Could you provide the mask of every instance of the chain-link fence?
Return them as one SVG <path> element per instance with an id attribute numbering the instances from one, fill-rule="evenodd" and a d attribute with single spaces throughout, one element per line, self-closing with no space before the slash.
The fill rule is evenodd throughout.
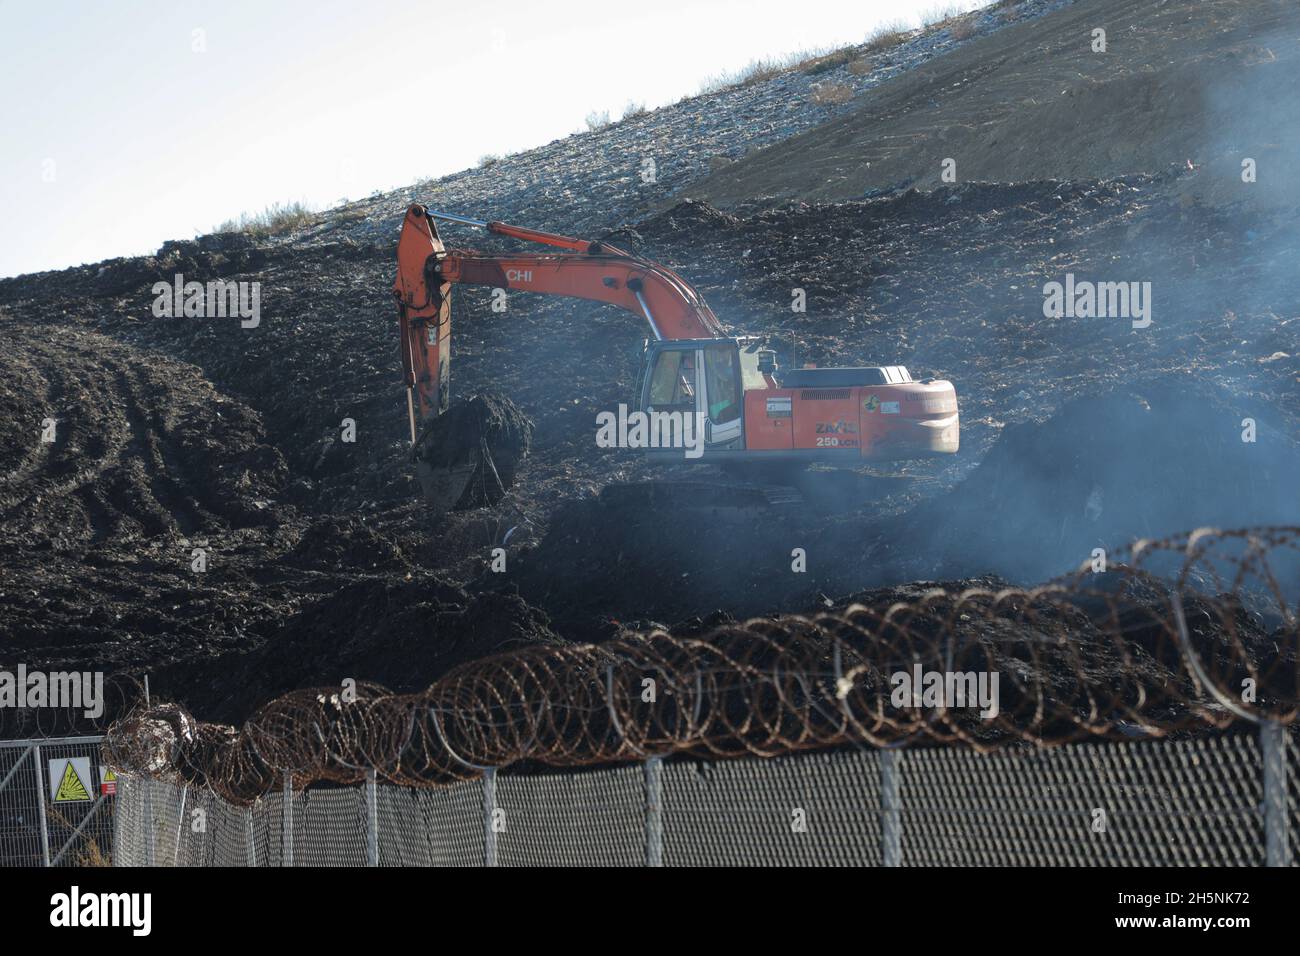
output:
<path id="1" fill-rule="evenodd" d="M 102 735 L 0 742 L 0 866 L 34 866 L 109 865 L 113 827 L 112 801 L 115 783 L 100 761 Z"/>
<path id="2" fill-rule="evenodd" d="M 1078 744 L 1043 750 L 1013 750 L 984 755 L 964 749 L 864 749 L 713 762 L 652 758 L 641 764 L 563 773 L 485 772 L 482 778 L 433 789 L 381 784 L 373 772 L 360 787 L 279 788 L 243 808 L 228 803 L 201 787 L 145 778 L 124 778 L 118 806 L 115 863 L 122 865 L 917 865 L 1288 865 L 1296 861 L 1300 818 L 1300 749 L 1284 730 L 1272 724 L 1257 732 L 1163 741 Z"/>
<path id="3" fill-rule="evenodd" d="M 112 722 L 103 747 L 112 766 L 130 780 L 120 808 L 117 863 L 444 864 L 1288 865 L 1295 857 L 1298 752 L 1292 736 L 1300 726 L 1300 616 L 1289 601 L 1300 566 L 1300 526 L 1226 531 L 1204 529 L 1131 546 L 1104 569 L 1090 565 L 1034 589 L 931 589 L 909 600 L 874 599 L 822 612 L 721 624 L 701 634 L 625 631 L 598 645 L 535 646 L 464 663 L 420 689 L 399 693 L 369 682 L 294 690 L 264 703 L 238 727 L 196 720 L 181 703 L 142 703 Z"/>

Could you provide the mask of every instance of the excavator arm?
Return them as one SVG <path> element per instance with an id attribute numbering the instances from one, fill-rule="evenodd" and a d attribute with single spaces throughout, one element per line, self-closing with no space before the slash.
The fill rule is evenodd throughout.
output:
<path id="1" fill-rule="evenodd" d="M 417 414 L 422 421 L 447 409 L 450 342 L 450 292 L 453 284 L 467 284 L 579 298 L 609 303 L 644 318 L 656 340 L 714 338 L 725 334 L 723 326 L 695 290 L 673 271 L 604 243 L 583 240 L 495 222 L 486 222 L 431 212 L 417 203 L 408 208 L 398 244 L 398 273 L 393 290 L 398 302 L 403 370 L 407 390 L 412 443 L 417 439 Z M 488 229 L 493 233 L 569 250 L 562 253 L 494 255 L 468 250 L 446 250 L 434 221 L 438 217 Z"/>

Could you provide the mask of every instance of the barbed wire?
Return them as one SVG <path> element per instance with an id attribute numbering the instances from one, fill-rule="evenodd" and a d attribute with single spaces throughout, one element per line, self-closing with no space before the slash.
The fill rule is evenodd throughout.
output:
<path id="1" fill-rule="evenodd" d="M 1101 568 L 1095 559 L 1068 576 L 1033 589 L 930 591 L 918 599 L 878 605 L 857 604 L 812 615 L 749 620 L 690 637 L 657 631 L 625 634 L 599 645 L 533 648 L 466 663 L 417 693 L 398 694 L 374 684 L 293 691 L 260 707 L 241 728 L 198 722 L 179 704 L 138 707 L 108 728 L 105 759 L 120 772 L 201 783 L 232 803 L 247 804 L 290 776 L 295 789 L 320 781 L 357 784 L 372 767 L 388 782 L 411 787 L 437 787 L 520 762 L 564 768 L 640 760 L 652 755 L 688 754 L 705 758 L 777 755 L 843 746 L 956 745 L 986 751 L 1018 744 L 1053 746 L 1083 739 L 1157 737 L 1224 728 L 1240 720 L 1294 722 L 1300 693 L 1296 596 L 1300 589 L 1300 526 L 1224 531 L 1205 529 L 1157 541 L 1138 541 Z"/>
<path id="2" fill-rule="evenodd" d="M 0 685 L 0 740 L 31 739 L 97 734 L 138 707 L 145 695 L 141 682 L 132 675 L 122 673 L 106 674 L 72 669 L 32 670 L 8 667 L 0 681 L 13 681 L 8 687 Z M 33 687 L 34 675 L 38 675 L 41 690 L 38 696 Z M 25 685 L 21 693 L 17 685 L 21 683 Z"/>

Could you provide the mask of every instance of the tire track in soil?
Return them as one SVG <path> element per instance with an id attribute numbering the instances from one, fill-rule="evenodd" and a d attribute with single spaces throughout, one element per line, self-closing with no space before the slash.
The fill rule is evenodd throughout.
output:
<path id="1" fill-rule="evenodd" d="M 117 378 L 125 398 L 125 418 L 132 437 L 126 446 L 129 454 L 143 463 L 144 481 L 149 493 L 144 505 L 147 511 L 156 518 L 157 528 L 153 533 L 179 532 L 187 536 L 212 522 L 214 516 L 200 513 L 193 498 L 188 496 L 169 472 L 182 473 L 176 456 L 167 454 L 169 433 L 159 410 L 145 411 L 138 396 L 146 391 L 140 379 L 149 373 L 133 365 L 129 370 L 118 369 Z"/>
<path id="2" fill-rule="evenodd" d="M 10 487 L 27 488 L 27 492 L 5 497 L 2 515 L 11 527 L 25 515 L 28 523 L 39 520 L 53 501 L 66 520 L 76 520 L 78 509 L 67 515 L 67 506 L 74 499 L 84 500 L 99 494 L 101 476 L 120 461 L 123 440 L 108 427 L 98 405 L 81 401 L 85 391 L 58 359 L 58 351 L 36 337 L 14 336 L 20 363 L 46 386 L 44 409 L 38 409 L 22 432 L 30 443 L 31 452 L 25 457 L 18 474 L 7 482 Z M 88 503 L 83 516 L 92 540 L 104 536 L 113 525 L 109 509 L 102 503 L 97 507 Z M 54 443 L 42 442 L 39 424 L 44 417 L 53 417 L 56 423 Z M 97 378 L 90 391 L 110 395 Z M 112 344 L 105 341 L 98 344 L 101 348 Z"/>
<path id="3" fill-rule="evenodd" d="M 296 684 L 304 661 L 317 661 L 318 679 L 334 678 L 334 667 L 422 684 L 455 663 L 495 649 L 506 632 L 515 642 L 558 641 L 543 616 L 516 598 L 472 596 L 409 561 L 398 546 L 357 517 L 303 514 L 280 501 L 289 473 L 283 454 L 268 442 L 261 415 L 214 386 L 197 367 L 140 345 L 123 343 L 77 324 L 0 317 L 0 327 L 17 345 L 0 358 L 0 421 L 0 447 L 18 463 L 0 491 L 5 533 L 0 542 L 0 665 L 151 673 L 156 687 L 203 708 L 251 706 Z M 60 421 L 56 444 L 40 449 L 36 424 L 48 413 Z M 195 574 L 189 567 L 190 538 L 210 549 L 207 573 Z M 320 652 L 338 641 L 338 654 Z"/>

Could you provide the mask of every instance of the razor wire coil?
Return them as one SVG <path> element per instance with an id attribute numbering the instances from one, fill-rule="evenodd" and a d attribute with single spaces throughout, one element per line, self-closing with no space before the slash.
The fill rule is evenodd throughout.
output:
<path id="1" fill-rule="evenodd" d="M 779 755 L 841 747 L 954 746 L 985 752 L 1022 744 L 1045 748 L 1091 738 L 1158 738 L 1224 728 L 1243 719 L 1293 723 L 1300 698 L 1300 627 L 1294 599 L 1300 587 L 1300 526 L 1224 531 L 1205 529 L 1161 540 L 1136 542 L 1103 572 L 1089 566 L 1034 589 L 931 590 L 914 600 L 728 624 L 698 636 L 629 632 L 599 645 L 537 647 L 463 664 L 418 693 L 394 693 L 377 684 L 295 690 L 264 704 L 239 728 L 197 721 L 179 704 L 134 705 L 107 730 L 105 759 L 123 774 L 200 783 L 231 803 L 246 805 L 289 779 L 296 790 L 318 781 L 358 784 L 372 767 L 389 783 L 418 788 L 440 787 L 521 761 L 554 767 L 618 764 L 673 753 L 709 759 Z M 899 703 L 899 675 L 917 672 L 998 677 L 995 714 L 964 705 Z"/>

